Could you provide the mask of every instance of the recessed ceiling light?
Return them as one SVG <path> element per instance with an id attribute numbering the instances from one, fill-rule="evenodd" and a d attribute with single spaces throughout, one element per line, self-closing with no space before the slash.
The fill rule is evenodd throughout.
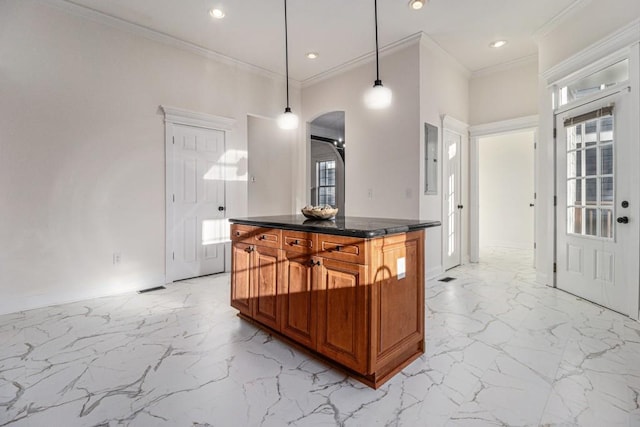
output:
<path id="1" fill-rule="evenodd" d="M 225 17 L 225 13 L 220 9 L 214 8 L 215 9 L 211 9 L 210 12 L 209 12 L 211 16 L 217 19 L 221 19 Z"/>
<path id="2" fill-rule="evenodd" d="M 418 10 L 422 8 L 425 4 L 427 0 L 410 0 L 409 3 L 410 8 L 414 10 Z"/>
<path id="3" fill-rule="evenodd" d="M 508 43 L 507 42 L 506 40 L 498 40 L 493 42 L 492 42 L 488 45 L 492 48 L 499 48 L 504 46 Z"/>
<path id="4" fill-rule="evenodd" d="M 315 52 L 309 52 L 305 54 L 306 58 L 311 59 L 317 59 L 319 57 L 319 53 Z"/>

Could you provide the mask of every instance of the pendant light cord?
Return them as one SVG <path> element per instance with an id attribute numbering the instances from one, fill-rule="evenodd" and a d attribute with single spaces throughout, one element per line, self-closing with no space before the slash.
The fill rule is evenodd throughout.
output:
<path id="1" fill-rule="evenodd" d="M 375 28 L 375 32 L 376 54 L 376 83 L 380 81 L 379 76 L 379 61 L 378 54 L 379 56 L 378 39 L 378 27 L 377 6 L 377 0 L 374 0 L 374 6 Z M 286 12 L 285 15 L 286 17 Z"/>
<path id="2" fill-rule="evenodd" d="M 288 58 L 288 41 L 287 8 L 287 0 L 284 0 L 284 7 L 285 29 L 285 52 L 286 74 L 286 93 L 287 109 L 290 109 L 289 102 L 289 81 Z"/>

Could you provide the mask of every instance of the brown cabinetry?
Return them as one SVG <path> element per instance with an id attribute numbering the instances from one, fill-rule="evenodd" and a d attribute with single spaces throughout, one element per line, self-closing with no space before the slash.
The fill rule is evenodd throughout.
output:
<path id="1" fill-rule="evenodd" d="M 242 316 L 284 336 L 319 357 L 345 370 L 353 376 L 372 387 L 379 386 L 424 352 L 424 275 L 423 258 L 424 234 L 423 230 L 369 239 L 238 225 L 232 226 L 232 255 L 231 304 L 240 311 Z"/>
<path id="2" fill-rule="evenodd" d="M 368 339 L 367 326 L 366 283 L 366 269 L 364 265 L 349 263 L 326 258 L 320 260 L 317 269 L 317 289 L 318 309 L 317 326 L 318 330 L 317 351 L 341 364 L 358 372 L 367 373 L 366 347 Z"/>
<path id="3" fill-rule="evenodd" d="M 280 300 L 278 296 L 278 286 L 281 280 L 280 275 L 281 263 L 280 250 L 272 247 L 248 244 L 243 242 L 234 242 L 232 248 L 231 305 L 245 315 L 275 330 L 279 330 L 280 306 Z"/>
<path id="4" fill-rule="evenodd" d="M 314 287 L 313 261 L 310 255 L 285 250 L 283 258 L 283 277 L 281 289 L 282 308 L 281 313 L 281 332 L 288 337 L 310 348 L 315 348 L 316 342 L 316 298 L 313 291 Z"/>

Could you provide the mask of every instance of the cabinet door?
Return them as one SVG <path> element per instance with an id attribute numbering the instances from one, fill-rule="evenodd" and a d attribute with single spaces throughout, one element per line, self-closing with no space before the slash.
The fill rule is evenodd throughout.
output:
<path id="1" fill-rule="evenodd" d="M 375 351 L 375 359 L 378 367 L 398 358 L 399 354 L 406 352 L 408 347 L 423 347 L 424 333 L 424 296 L 423 249 L 424 245 L 423 232 L 412 232 L 405 235 L 400 234 L 386 237 L 373 242 L 374 253 L 372 265 L 376 274 L 372 279 L 371 295 L 372 319 L 371 338 Z"/>
<path id="2" fill-rule="evenodd" d="M 317 288 L 318 310 L 317 351 L 352 369 L 363 374 L 367 372 L 366 346 L 368 339 L 366 292 L 365 286 L 367 282 L 365 267 L 362 265 L 321 258 L 321 265 L 314 267 L 318 277 Z"/>
<path id="3" fill-rule="evenodd" d="M 255 247 L 252 269 L 253 273 L 252 281 L 253 301 L 253 318 L 258 321 L 276 330 L 279 330 L 279 301 L 277 287 L 280 280 L 279 276 L 280 264 L 280 250 L 275 248 L 256 246 Z"/>
<path id="4" fill-rule="evenodd" d="M 296 341 L 310 348 L 314 349 L 316 345 L 315 335 L 316 319 L 316 304 L 315 297 L 312 292 L 313 288 L 313 269 L 310 256 L 294 252 L 286 251 L 283 258 L 283 279 L 280 291 L 282 304 L 281 325 L 281 332 Z"/>
<path id="5" fill-rule="evenodd" d="M 231 286 L 231 306 L 235 308 L 245 315 L 251 317 L 253 312 L 253 304 L 251 299 L 252 295 L 251 288 L 252 281 L 251 276 L 252 276 L 251 263 L 253 247 L 251 245 L 242 243 L 233 243 L 232 248 L 232 257 L 231 261 L 232 265 Z"/>

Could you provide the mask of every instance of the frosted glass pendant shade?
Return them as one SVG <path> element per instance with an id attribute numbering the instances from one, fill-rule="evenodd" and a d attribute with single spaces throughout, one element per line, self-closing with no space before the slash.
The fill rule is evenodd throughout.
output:
<path id="1" fill-rule="evenodd" d="M 299 121 L 298 116 L 291 112 L 290 107 L 286 107 L 284 113 L 278 116 L 277 122 L 279 127 L 284 130 L 289 130 L 298 128 L 298 123 Z"/>
<path id="2" fill-rule="evenodd" d="M 364 97 L 364 101 L 366 106 L 371 109 L 383 109 L 389 107 L 391 103 L 392 97 L 392 93 L 390 89 L 383 86 L 381 80 L 376 80 L 374 86 L 370 88 L 365 92 Z"/>

